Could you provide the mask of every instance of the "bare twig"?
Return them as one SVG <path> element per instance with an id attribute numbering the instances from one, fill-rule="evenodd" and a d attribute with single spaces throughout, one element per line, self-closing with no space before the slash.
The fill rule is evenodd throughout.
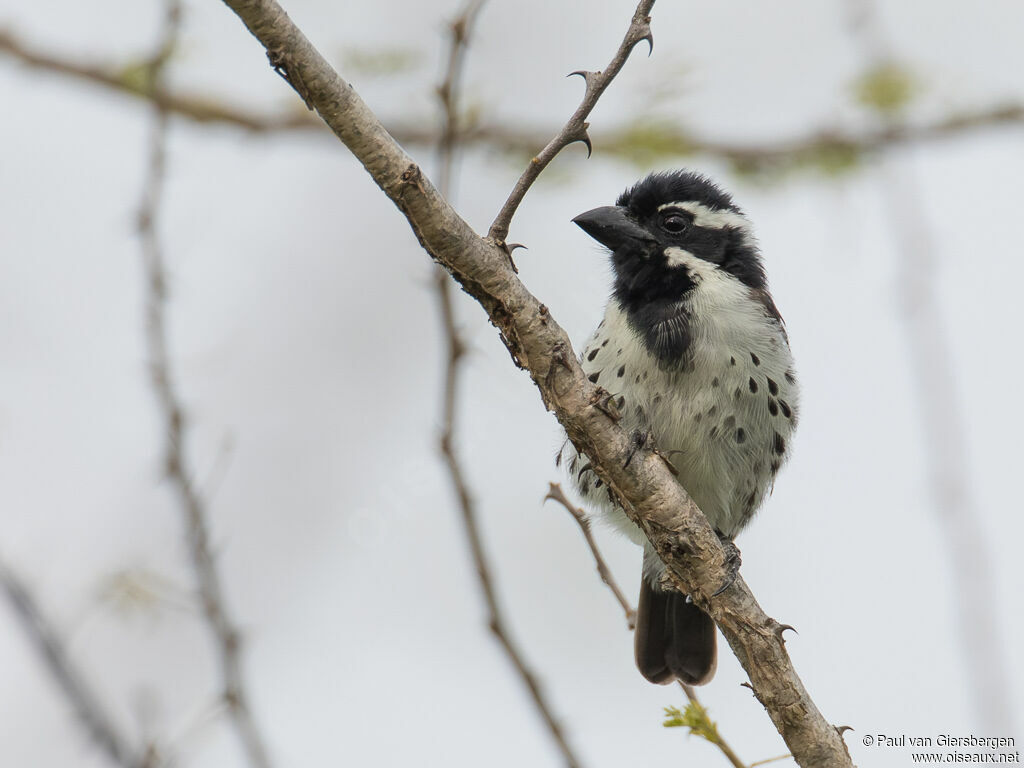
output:
<path id="1" fill-rule="evenodd" d="M 908 164 L 898 167 L 891 156 L 883 156 L 880 165 L 879 187 L 899 257 L 897 284 L 904 314 L 904 324 L 924 437 L 928 487 L 946 545 L 951 570 L 960 650 L 974 709 L 983 725 L 997 732 L 1010 732 L 1013 722 L 1011 698 L 1007 685 L 1009 666 L 998 625 L 999 610 L 988 542 L 978 520 L 977 502 L 971 491 L 967 430 L 962 405 L 956 389 L 956 353 L 948 341 L 947 319 L 937 294 L 938 247 L 924 209 L 921 185 Z M 846 0 L 850 24 L 870 68 L 894 60 L 872 0 Z M 899 113 L 888 114 L 884 122 L 899 131 Z"/>
<path id="2" fill-rule="evenodd" d="M 166 327 L 167 276 L 162 249 L 157 230 L 157 219 L 162 201 L 165 171 L 168 112 L 155 100 L 148 154 L 148 169 L 138 219 L 146 286 L 146 340 L 152 384 L 166 432 L 165 469 L 182 507 L 188 528 L 187 539 L 204 615 L 216 645 L 222 677 L 223 696 L 229 715 L 251 765 L 255 768 L 271 768 L 262 736 L 253 719 L 242 672 L 240 634 L 228 611 L 224 592 L 211 548 L 205 503 L 193 482 L 186 454 L 186 419 L 182 402 L 175 388 Z M 162 43 L 149 65 L 151 71 L 146 79 L 155 92 L 159 90 L 165 65 L 174 48 L 180 23 L 181 0 L 168 0 L 166 20 Z"/>
<path id="3" fill-rule="evenodd" d="M 629 630 L 635 630 L 635 610 L 617 584 L 592 534 L 590 524 L 585 512 L 570 501 L 559 483 L 549 483 L 549 491 L 544 500 L 553 500 L 562 505 L 572 516 L 579 526 L 590 549 L 602 580 L 609 588 L 625 613 Z M 717 733 L 717 740 L 712 741 L 735 768 L 754 768 L 744 764 L 721 735 Z M 689 701 L 703 707 L 693 687 L 680 682 L 680 686 Z"/>
<path id="4" fill-rule="evenodd" d="M 750 679 L 751 687 L 801 766 L 821 768 L 853 765 L 840 734 L 821 714 L 801 682 L 784 647 L 779 624 L 764 613 L 740 575 L 725 592 L 715 594 L 727 578 L 725 553 L 710 524 L 649 445 L 638 449 L 629 435 L 599 407 L 602 399 L 597 386 L 588 381 L 574 355 L 567 335 L 544 305 L 525 288 L 509 261 L 507 251 L 493 240 L 479 237 L 439 193 L 418 165 L 399 146 L 353 88 L 338 75 L 274 0 L 224 0 L 262 45 L 273 68 L 284 72 L 306 104 L 311 104 L 405 216 L 424 249 L 453 275 L 487 312 L 515 363 L 529 372 L 547 408 L 553 411 L 576 447 L 590 459 L 592 467 L 633 522 L 640 526 L 663 562 L 673 583 L 716 621 Z"/>
<path id="5" fill-rule="evenodd" d="M 628 628 L 634 631 L 636 624 L 636 612 L 616 582 L 599 549 L 593 536 L 589 520 L 585 512 L 571 503 L 559 483 L 549 483 L 549 490 L 545 497 L 545 501 L 554 500 L 563 506 L 572 516 L 578 525 L 595 560 L 597 570 L 603 582 L 609 587 L 625 614 Z"/>
<path id="6" fill-rule="evenodd" d="M 734 768 L 752 768 L 760 763 L 755 763 L 748 766 L 744 763 L 732 749 L 730 745 L 721 736 L 715 728 L 716 739 L 711 742 L 719 749 Z M 704 710 L 704 708 L 692 686 L 679 682 L 681 688 L 689 701 Z"/>
<path id="7" fill-rule="evenodd" d="M 528 190 L 547 166 L 562 149 L 574 142 L 583 142 L 588 148 L 588 157 L 592 149 L 591 141 L 587 131 L 590 125 L 585 121 L 601 96 L 622 68 L 636 45 L 646 39 L 652 52 L 654 43 L 650 23 L 650 16 L 655 0 L 641 0 L 634 13 L 628 30 L 619 48 L 604 71 L 580 71 L 572 73 L 581 76 L 585 83 L 585 93 L 580 105 L 562 128 L 530 162 L 490 227 L 488 236 L 496 243 L 504 243 L 513 217 Z"/>
<path id="8" fill-rule="evenodd" d="M 96 692 L 72 661 L 58 632 L 45 616 L 24 582 L 4 563 L 0 561 L 0 581 L 15 613 L 23 625 L 31 643 L 42 657 L 51 675 L 73 707 L 82 724 L 112 763 L 123 768 L 154 768 L 161 760 L 154 746 L 139 751 L 122 733 Z"/>
<path id="9" fill-rule="evenodd" d="M 953 139 L 1004 126 L 1024 126 L 1024 105 L 1009 103 L 958 111 L 932 121 L 911 125 L 893 125 L 853 130 L 840 127 L 821 127 L 793 138 L 767 142 L 728 142 L 694 133 L 681 124 L 638 125 L 591 131 L 592 140 L 608 155 L 629 157 L 646 143 L 656 142 L 658 154 L 667 158 L 705 156 L 720 160 L 746 171 L 781 171 L 843 164 L 891 148 Z M 79 57 L 56 54 L 28 44 L 10 32 L 0 29 L 0 53 L 38 70 L 61 75 L 152 102 L 170 114 L 202 124 L 222 124 L 257 134 L 308 133 L 330 137 L 321 120 L 306 110 L 288 109 L 270 113 L 227 103 L 220 97 L 150 87 L 138 77 L 138 67 L 91 62 Z M 536 126 L 502 124 L 461 125 L 458 138 L 461 147 L 480 146 L 515 155 L 530 152 L 547 141 L 552 129 Z M 427 121 L 406 121 L 389 121 L 388 130 L 403 146 L 436 147 L 442 137 Z"/>
<path id="10" fill-rule="evenodd" d="M 465 353 L 465 346 L 455 319 L 451 279 L 439 265 L 435 271 L 435 282 L 446 343 L 446 360 L 442 408 L 442 431 L 439 444 L 458 503 L 477 576 L 489 614 L 488 625 L 528 690 L 534 705 L 567 766 L 578 766 L 582 763 L 572 750 L 535 673 L 512 638 L 497 599 L 492 572 L 481 535 L 476 508 L 454 445 L 458 411 L 457 407 L 460 363 Z M 453 168 L 459 143 L 459 104 L 461 76 L 470 34 L 484 0 L 471 0 L 449 26 L 450 43 L 444 79 L 437 90 L 442 112 L 442 129 L 438 145 L 438 176 L 440 193 L 451 200 L 454 174 Z"/>

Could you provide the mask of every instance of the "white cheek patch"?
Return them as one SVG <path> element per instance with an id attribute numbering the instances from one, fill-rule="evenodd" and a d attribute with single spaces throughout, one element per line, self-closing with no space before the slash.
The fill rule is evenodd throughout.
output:
<path id="1" fill-rule="evenodd" d="M 734 228 L 746 232 L 751 230 L 751 222 L 742 214 L 729 210 L 715 210 L 696 201 L 683 201 L 664 204 L 658 207 L 659 212 L 668 209 L 678 209 L 689 213 L 693 216 L 695 226 L 712 229 Z"/>
<path id="2" fill-rule="evenodd" d="M 677 247 L 670 247 L 665 249 L 665 254 L 668 266 L 673 267 L 693 267 L 694 262 L 698 261 L 697 257 L 687 250 Z"/>

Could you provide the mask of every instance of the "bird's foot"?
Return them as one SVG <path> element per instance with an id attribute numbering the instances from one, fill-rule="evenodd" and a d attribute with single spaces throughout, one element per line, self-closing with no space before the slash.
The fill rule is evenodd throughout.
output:
<path id="1" fill-rule="evenodd" d="M 736 581 L 742 561 L 740 552 L 738 548 L 731 537 L 728 537 L 716 531 L 722 546 L 725 552 L 725 561 L 724 566 L 727 572 L 727 577 L 725 581 L 712 595 L 712 597 L 718 596 L 728 589 Z"/>

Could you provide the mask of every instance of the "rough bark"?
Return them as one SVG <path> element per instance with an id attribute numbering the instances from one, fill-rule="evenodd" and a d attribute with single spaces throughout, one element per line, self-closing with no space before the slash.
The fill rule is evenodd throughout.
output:
<path id="1" fill-rule="evenodd" d="M 547 409 L 553 412 L 575 445 L 590 458 L 594 469 L 632 519 L 644 530 L 679 586 L 713 616 L 749 677 L 752 688 L 801 767 L 853 766 L 840 733 L 821 715 L 799 679 L 785 650 L 781 625 L 763 612 L 741 576 L 719 596 L 711 596 L 727 579 L 724 551 L 707 521 L 674 478 L 662 456 L 619 428 L 614 405 L 604 390 L 586 380 L 564 330 L 518 278 L 508 252 L 500 244 L 476 234 L 437 191 L 417 164 L 400 148 L 354 90 L 329 65 L 274 0 L 224 0 L 265 48 L 271 65 L 289 81 L 309 108 L 316 110 L 408 220 L 420 243 L 484 308 L 517 366 L 529 372 Z"/>

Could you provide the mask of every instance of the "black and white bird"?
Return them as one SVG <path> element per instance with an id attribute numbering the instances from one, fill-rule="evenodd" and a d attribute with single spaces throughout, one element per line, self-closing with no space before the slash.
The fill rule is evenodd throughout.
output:
<path id="1" fill-rule="evenodd" d="M 639 434 L 652 434 L 660 451 L 677 469 L 677 478 L 722 539 L 729 544 L 760 507 L 788 453 L 798 414 L 799 392 L 785 326 L 767 287 L 766 275 L 749 220 L 726 193 L 701 174 L 681 171 L 649 175 L 619 197 L 615 206 L 597 208 L 577 216 L 573 221 L 610 251 L 615 283 L 603 319 L 582 352 L 582 364 L 591 381 L 607 389 L 622 416 L 620 425 Z M 588 506 L 645 548 L 635 639 L 636 662 L 643 676 L 654 683 L 682 682 L 694 685 L 709 682 L 716 668 L 716 628 L 711 618 L 663 581 L 664 566 L 637 526 L 632 523 L 569 441 L 558 457 Z"/>

